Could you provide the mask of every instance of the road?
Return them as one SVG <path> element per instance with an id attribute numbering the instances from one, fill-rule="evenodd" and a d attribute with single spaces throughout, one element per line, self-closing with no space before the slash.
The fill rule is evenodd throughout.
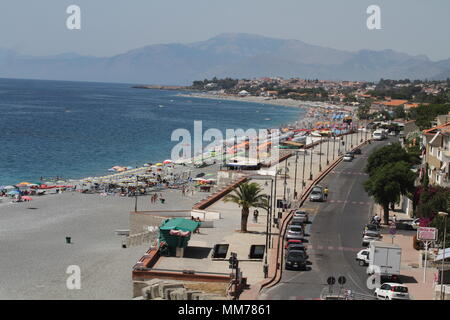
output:
<path id="1" fill-rule="evenodd" d="M 282 278 L 277 285 L 262 292 L 261 299 L 274 300 L 291 300 L 318 299 L 323 289 L 328 288 L 326 281 L 328 277 L 333 276 L 337 279 L 340 276 L 345 276 L 346 280 L 344 287 L 358 293 L 372 295 L 372 291 L 366 285 L 367 278 L 364 267 L 360 266 L 355 259 L 357 252 L 362 248 L 361 244 L 363 228 L 367 224 L 372 212 L 373 202 L 364 190 L 363 183 L 369 177 L 364 172 L 368 156 L 374 149 L 386 144 L 394 139 L 390 139 L 382 142 L 374 142 L 362 148 L 362 155 L 356 155 L 352 162 L 342 162 L 335 167 L 320 184 L 329 188 L 329 196 L 326 202 L 312 203 L 307 201 L 302 208 L 310 213 L 310 219 L 312 223 L 307 225 L 306 232 L 308 243 L 308 251 L 310 264 L 307 271 L 299 271 L 283 270 Z M 336 283 L 333 289 L 335 292 L 339 291 L 339 287 Z"/>

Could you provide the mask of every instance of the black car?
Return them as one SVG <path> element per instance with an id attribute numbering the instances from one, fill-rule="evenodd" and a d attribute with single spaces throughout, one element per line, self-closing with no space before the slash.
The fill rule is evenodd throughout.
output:
<path id="1" fill-rule="evenodd" d="M 353 150 L 354 154 L 361 154 L 362 152 L 360 148 L 357 148 Z"/>
<path id="2" fill-rule="evenodd" d="M 289 270 L 290 269 L 295 269 L 306 270 L 307 260 L 306 260 L 304 251 L 294 250 L 292 250 L 288 252 L 286 256 L 285 269 Z"/>
<path id="3" fill-rule="evenodd" d="M 301 243 L 292 243 L 287 246 L 287 252 L 291 251 L 292 250 L 302 251 L 306 252 L 307 248 Z"/>

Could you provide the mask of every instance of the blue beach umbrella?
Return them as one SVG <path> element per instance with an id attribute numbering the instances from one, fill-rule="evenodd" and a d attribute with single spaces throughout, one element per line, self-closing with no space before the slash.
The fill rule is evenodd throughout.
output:
<path id="1" fill-rule="evenodd" d="M 20 194 L 20 191 L 16 190 L 11 190 L 13 191 L 9 191 L 7 194 L 11 195 Z"/>

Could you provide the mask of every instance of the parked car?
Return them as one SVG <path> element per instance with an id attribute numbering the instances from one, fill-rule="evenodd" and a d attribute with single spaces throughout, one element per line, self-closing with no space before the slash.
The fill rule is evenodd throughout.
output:
<path id="1" fill-rule="evenodd" d="M 379 241 L 381 238 L 381 236 L 371 235 L 364 235 L 362 241 L 362 245 L 363 247 L 367 247 L 370 243 L 372 241 Z"/>
<path id="2" fill-rule="evenodd" d="M 379 225 L 375 224 L 367 224 L 365 227 L 364 231 L 379 231 L 380 229 Z"/>
<path id="3" fill-rule="evenodd" d="M 287 240 L 287 241 L 285 245 L 285 249 L 286 249 L 290 246 L 288 245 L 297 244 L 303 244 L 303 241 L 300 239 L 291 239 Z"/>
<path id="4" fill-rule="evenodd" d="M 369 264 L 369 249 L 364 249 L 360 251 L 359 251 L 356 256 L 356 260 L 358 261 L 361 266 L 364 266 Z"/>
<path id="5" fill-rule="evenodd" d="M 353 150 L 354 154 L 358 154 L 358 155 L 362 153 L 361 149 L 359 148 L 357 148 Z"/>
<path id="6" fill-rule="evenodd" d="M 396 228 L 400 230 L 415 230 L 413 225 L 414 221 L 413 219 L 400 219 L 401 220 L 397 220 L 395 223 Z"/>
<path id="7" fill-rule="evenodd" d="M 292 225 L 288 227 L 286 235 L 286 239 L 290 240 L 291 239 L 303 239 L 304 235 L 303 228 L 300 226 L 294 225 Z"/>
<path id="8" fill-rule="evenodd" d="M 285 264 L 285 269 L 289 270 L 290 269 L 301 269 L 306 270 L 307 261 L 304 256 L 304 252 L 296 250 L 292 250 L 286 255 Z"/>
<path id="9" fill-rule="evenodd" d="M 365 230 L 363 233 L 363 237 L 366 236 L 372 237 L 381 238 L 381 232 L 378 230 Z"/>
<path id="10" fill-rule="evenodd" d="M 290 223 L 290 225 L 301 226 L 305 225 L 304 224 L 303 220 L 301 219 L 299 219 L 293 218 Z"/>
<path id="11" fill-rule="evenodd" d="M 410 298 L 409 294 L 408 289 L 407 287 L 401 284 L 390 282 L 392 283 L 385 283 L 375 290 L 375 295 L 378 299 L 391 300 L 409 300 Z"/>
<path id="12" fill-rule="evenodd" d="M 420 226 L 420 220 L 418 217 L 416 220 L 415 218 L 411 224 L 413 229 L 417 230 Z"/>
<path id="13" fill-rule="evenodd" d="M 301 220 L 305 223 L 309 222 L 309 216 L 307 212 L 306 211 L 302 211 L 298 210 L 299 211 L 295 211 L 293 215 L 293 219 L 297 219 Z"/>
<path id="14" fill-rule="evenodd" d="M 354 158 L 353 154 L 349 153 L 346 153 L 343 158 L 343 161 L 350 162 L 354 159 Z"/>
<path id="15" fill-rule="evenodd" d="M 303 243 L 292 243 L 288 245 L 286 249 L 287 251 L 292 250 L 298 250 L 305 251 L 306 253 L 307 249 Z"/>
<path id="16" fill-rule="evenodd" d="M 319 186 L 315 186 L 312 190 L 310 194 L 310 201 L 318 201 L 323 202 L 325 198 L 324 195 L 323 187 Z"/>
<path id="17" fill-rule="evenodd" d="M 309 257 L 305 250 L 304 246 L 292 245 L 291 247 L 290 245 L 286 251 L 285 255 L 285 259 L 289 253 L 290 252 L 294 251 L 298 251 L 303 252 L 303 256 L 306 261 Z"/>

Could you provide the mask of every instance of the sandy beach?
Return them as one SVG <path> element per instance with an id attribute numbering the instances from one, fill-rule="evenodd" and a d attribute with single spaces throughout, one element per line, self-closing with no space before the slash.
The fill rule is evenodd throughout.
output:
<path id="1" fill-rule="evenodd" d="M 225 100 L 236 101 L 257 103 L 275 105 L 291 107 L 303 107 L 320 106 L 324 106 L 327 104 L 320 102 L 301 101 L 292 99 L 269 98 L 258 96 L 243 96 L 219 94 L 204 93 L 199 93 L 179 94 L 178 96 L 197 98 L 215 99 L 220 100 Z"/>

